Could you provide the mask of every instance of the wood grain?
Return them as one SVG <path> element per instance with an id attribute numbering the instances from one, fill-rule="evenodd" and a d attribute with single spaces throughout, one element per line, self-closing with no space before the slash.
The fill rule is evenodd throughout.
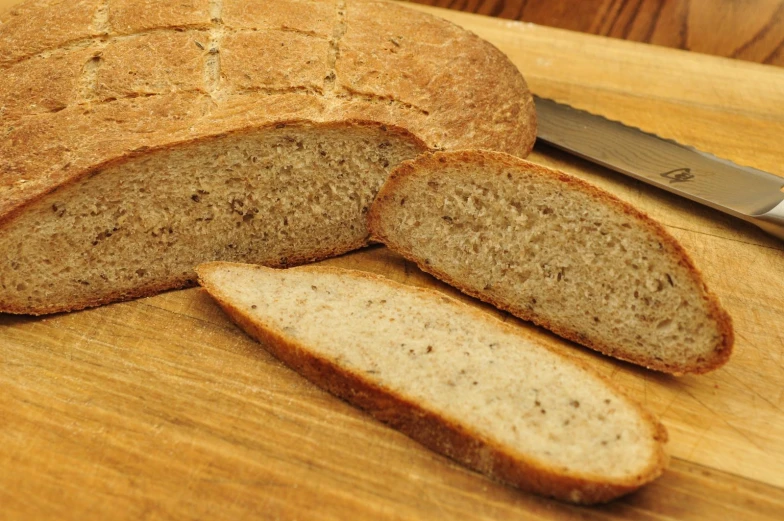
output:
<path id="1" fill-rule="evenodd" d="M 412 519 L 783 519 L 784 511 L 784 244 L 741 222 L 540 145 L 531 159 L 562 169 L 605 188 L 661 221 L 682 243 L 735 320 L 737 348 L 729 364 L 713 374 L 675 379 L 604 358 L 463 297 L 457 296 L 531 331 L 552 348 L 588 363 L 652 409 L 669 428 L 672 465 L 660 480 L 631 496 L 600 508 L 578 508 L 531 496 L 491 482 L 429 451 L 307 383 L 275 360 L 231 324 L 213 302 L 197 288 L 82 312 L 41 318 L 0 316 L 0 519 Z M 420 6 L 475 31 L 501 48 L 524 73 L 534 91 L 784 176 L 784 69 Z M 455 293 L 384 248 L 374 247 L 327 262 L 374 272 L 408 283 Z"/>
<path id="2" fill-rule="evenodd" d="M 408 0 L 420 4 L 442 7 L 497 17 L 534 23 L 564 29 L 646 43 L 766 64 L 784 66 L 784 0 L 747 0 L 740 2 L 736 0 L 584 0 L 577 2 L 570 0 Z"/>

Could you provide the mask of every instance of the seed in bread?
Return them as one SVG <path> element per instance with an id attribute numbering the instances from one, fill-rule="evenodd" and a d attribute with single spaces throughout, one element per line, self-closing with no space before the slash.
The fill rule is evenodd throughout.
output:
<path id="1" fill-rule="evenodd" d="M 492 478 L 536 493 L 576 503 L 602 503 L 634 490 L 660 475 L 667 461 L 663 447 L 667 432 L 649 413 L 593 372 L 541 345 L 519 328 L 506 324 L 488 314 L 436 292 L 403 285 L 373 274 L 311 265 L 284 270 L 227 263 L 210 263 L 197 268 L 200 282 L 239 326 L 285 363 L 317 385 L 363 409 L 431 449 L 448 456 Z"/>
<path id="2" fill-rule="evenodd" d="M 669 373 L 702 373 L 723 365 L 730 356 L 733 340 L 732 321 L 706 286 L 684 249 L 661 226 L 631 206 L 579 179 L 501 153 L 466 151 L 425 155 L 396 169 L 377 197 L 369 215 L 371 232 L 378 239 L 431 274 L 468 294 L 543 326 L 564 337 L 617 358 Z"/>

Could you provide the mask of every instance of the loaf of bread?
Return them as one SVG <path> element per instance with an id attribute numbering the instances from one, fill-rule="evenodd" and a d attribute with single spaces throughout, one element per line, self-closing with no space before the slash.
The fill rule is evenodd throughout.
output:
<path id="1" fill-rule="evenodd" d="M 620 359 L 669 373 L 701 373 L 720 367 L 730 357 L 733 341 L 732 321 L 705 284 L 685 251 L 664 228 L 626 203 L 579 179 L 501 153 L 466 151 L 429 154 L 398 167 L 383 186 L 368 216 L 372 235 L 431 274 L 466 293 L 547 328 L 561 336 Z"/>
<path id="2" fill-rule="evenodd" d="M 234 321 L 274 355 L 315 384 L 361 408 L 428 447 L 495 479 L 536 493 L 578 503 L 605 502 L 633 490 L 658 477 L 666 464 L 666 431 L 651 415 L 598 375 L 538 343 L 521 329 L 437 292 L 399 284 L 379 276 L 355 271 L 307 265 L 285 270 L 218 262 L 197 267 L 200 282 Z"/>
<path id="3" fill-rule="evenodd" d="M 525 157 L 531 149 L 536 133 L 533 103 L 522 76 L 501 52 L 472 34 L 445 21 L 380 0 L 188 0 L 169 2 L 153 0 L 30 0 L 0 16 L 0 228 L 0 312 L 39 314 L 78 309 L 194 283 L 194 265 L 207 260 L 239 260 L 277 266 L 306 262 L 358 248 L 367 242 L 366 210 L 392 167 L 428 149 L 487 148 Z"/>

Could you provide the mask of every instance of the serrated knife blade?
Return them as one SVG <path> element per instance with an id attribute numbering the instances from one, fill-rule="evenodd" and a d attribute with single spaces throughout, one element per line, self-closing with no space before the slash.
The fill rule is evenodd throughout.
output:
<path id="1" fill-rule="evenodd" d="M 538 124 L 538 139 L 565 151 L 639 180 L 752 223 L 780 239 L 784 240 L 784 178 L 756 169 L 742 166 L 710 154 L 570 106 L 548 99 L 535 96 Z"/>

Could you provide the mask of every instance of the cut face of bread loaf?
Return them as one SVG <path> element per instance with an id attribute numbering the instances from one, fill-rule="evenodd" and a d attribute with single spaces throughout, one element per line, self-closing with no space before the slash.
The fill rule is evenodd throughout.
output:
<path id="1" fill-rule="evenodd" d="M 430 153 L 398 168 L 384 185 L 369 215 L 372 235 L 435 276 L 480 299 L 547 328 L 564 337 L 620 359 L 670 373 L 703 373 L 726 363 L 733 344 L 732 321 L 709 290 L 684 250 L 661 226 L 619 199 L 576 178 L 503 154 L 488 152 Z"/>
<path id="2" fill-rule="evenodd" d="M 82 0 L 75 2 L 31 0 L 0 16 L 0 43 L 6 51 L 0 58 L 0 233 L 4 264 L 0 269 L 0 312 L 39 313 L 76 309 L 174 287 L 193 279 L 192 263 L 214 259 L 238 259 L 275 264 L 311 260 L 365 244 L 362 212 L 388 169 L 426 149 L 484 147 L 525 157 L 532 147 L 536 131 L 532 99 L 519 72 L 496 48 L 448 22 L 378 0 L 196 0 L 170 3 L 145 0 Z M 230 233 L 207 219 L 211 213 L 196 211 L 194 194 L 218 215 L 233 212 L 249 220 L 247 203 L 256 213 L 252 226 L 239 226 Z M 276 190 L 286 185 L 279 205 L 253 206 L 256 201 L 276 198 L 253 190 Z M 283 213 L 285 208 L 312 208 L 311 218 Z M 280 187 L 262 180 L 264 176 L 281 179 Z M 136 220 L 124 217 L 132 208 Z"/>
<path id="3" fill-rule="evenodd" d="M 542 346 L 518 328 L 504 324 L 492 316 L 430 290 L 408 287 L 374 275 L 348 270 L 310 266 L 282 270 L 226 263 L 212 263 L 198 267 L 199 281 L 239 326 L 259 341 L 275 356 L 316 384 L 359 407 L 429 447 L 497 480 L 540 494 L 578 503 L 604 502 L 634 490 L 658 476 L 665 465 L 665 429 L 646 412 L 599 376 Z"/>
<path id="4" fill-rule="evenodd" d="M 56 312 L 150 293 L 194 283 L 193 267 L 206 259 L 241 260 L 274 266 L 304 263 L 361 247 L 367 243 L 366 214 L 391 165 L 413 157 L 424 147 L 406 133 L 374 126 L 310 125 L 280 125 L 197 142 L 136 157 L 42 198 L 5 226 L 0 236 L 0 282 L 4 289 L 0 301 L 6 310 L 21 312 Z"/>

